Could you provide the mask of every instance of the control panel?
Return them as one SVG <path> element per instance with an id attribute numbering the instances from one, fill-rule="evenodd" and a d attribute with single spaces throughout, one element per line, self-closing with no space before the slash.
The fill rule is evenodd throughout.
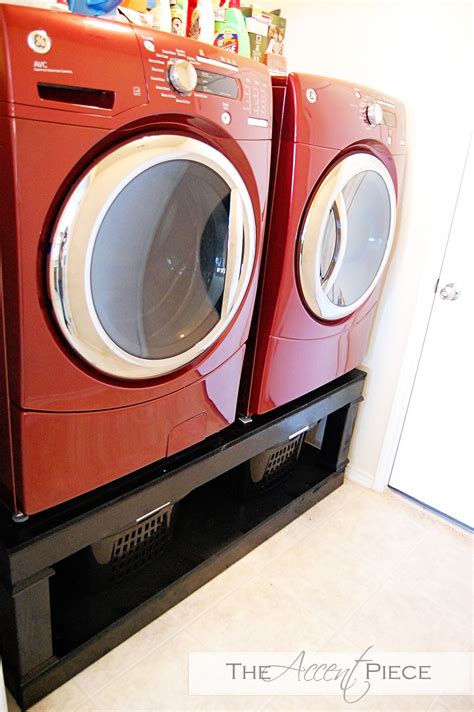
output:
<path id="1" fill-rule="evenodd" d="M 165 45 L 163 34 L 153 32 L 145 28 L 135 27 L 141 45 L 150 100 L 167 100 L 171 103 L 185 105 L 195 104 L 205 111 L 206 116 L 213 106 L 217 107 L 214 117 L 221 124 L 228 126 L 235 123 L 237 111 L 248 127 L 271 128 L 271 86 L 268 76 L 262 67 L 211 46 L 205 47 L 200 43 L 173 37 L 173 44 L 170 43 L 170 36 L 166 36 Z"/>
<path id="2" fill-rule="evenodd" d="M 237 79 L 225 75 L 199 68 L 197 71 L 197 83 L 196 90 L 199 92 L 227 98 L 236 100 L 239 95 L 239 83 Z"/>
<path id="3" fill-rule="evenodd" d="M 405 153 L 405 112 L 402 104 L 392 97 L 362 86 L 358 86 L 336 79 L 300 73 L 290 73 L 287 78 L 272 78 L 273 85 L 278 89 L 286 90 L 285 101 L 285 111 L 282 124 L 282 139 L 299 143 L 343 149 L 352 144 L 366 139 L 384 144 L 393 153 Z"/>
<path id="4" fill-rule="evenodd" d="M 379 127 L 382 141 L 388 145 L 391 149 L 398 148 L 404 149 L 405 143 L 404 111 L 391 98 L 381 95 L 375 96 L 370 90 L 354 87 L 354 94 L 359 110 L 361 120 L 368 130 L 370 130 L 375 127 Z"/>
<path id="5" fill-rule="evenodd" d="M 47 121 L 73 122 L 80 113 L 82 124 L 111 130 L 122 121 L 136 121 L 145 116 L 158 122 L 171 120 L 178 123 L 181 114 L 184 127 L 194 123 L 207 131 L 241 140 L 270 140 L 272 128 L 272 104 L 271 81 L 266 67 L 216 47 L 135 24 L 82 16 L 75 13 L 53 13 L 40 8 L 24 8 L 10 4 L 0 5 L 0 28 L 2 52 L 10 69 L 5 77 L 0 76 L 0 97 L 4 103 L 15 104 L 15 116 L 28 119 L 40 108 Z"/>

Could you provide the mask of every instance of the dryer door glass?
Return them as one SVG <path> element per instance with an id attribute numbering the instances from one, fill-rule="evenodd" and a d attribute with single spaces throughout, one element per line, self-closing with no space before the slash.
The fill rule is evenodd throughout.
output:
<path id="1" fill-rule="evenodd" d="M 115 199 L 101 222 L 95 242 L 91 262 L 91 288 L 94 307 L 102 326 L 113 342 L 126 352 L 142 359 L 168 359 L 190 350 L 208 335 L 221 319 L 227 263 L 231 190 L 225 181 L 207 166 L 191 161 L 180 160 L 163 163 L 150 167 L 127 184 Z"/>
<path id="2" fill-rule="evenodd" d="M 332 264 L 338 265 L 338 275 L 327 288 L 327 279 L 321 270 L 321 278 L 324 290 L 330 300 L 338 306 L 352 305 L 365 295 L 372 284 L 386 252 L 391 223 L 390 197 L 385 182 L 379 174 L 373 171 L 365 171 L 352 178 L 342 190 L 342 200 L 346 214 L 347 232 L 344 254 L 339 254 L 333 243 L 337 243 L 337 239 L 333 238 L 333 232 L 337 235 L 338 231 L 331 230 L 327 238 L 323 240 L 322 252 L 332 251 Z M 331 213 L 337 211 L 334 203 Z"/>
<path id="3" fill-rule="evenodd" d="M 354 312 L 368 297 L 377 285 L 389 255 L 395 224 L 395 192 L 390 175 L 383 164 L 375 157 L 358 153 L 343 160 L 328 174 L 311 201 L 300 241 L 300 253 L 299 270 L 302 293 L 307 305 L 315 315 L 328 320 L 336 320 Z"/>
<path id="4" fill-rule="evenodd" d="M 224 156 L 195 140 L 172 136 L 138 139 L 109 154 L 90 171 L 72 194 L 61 215 L 55 233 L 50 264 L 50 287 L 57 317 L 65 335 L 77 351 L 97 368 L 111 375 L 126 378 L 148 378 L 173 371 L 189 363 L 213 345 L 230 323 L 244 297 L 253 267 L 256 247 L 255 224 L 250 198 L 238 173 Z"/>

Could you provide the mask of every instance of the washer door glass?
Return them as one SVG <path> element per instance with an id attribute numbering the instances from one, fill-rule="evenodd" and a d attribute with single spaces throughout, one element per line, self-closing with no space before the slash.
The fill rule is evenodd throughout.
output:
<path id="1" fill-rule="evenodd" d="M 312 199 L 302 231 L 299 246 L 299 275 L 302 294 L 308 307 L 315 315 L 328 320 L 336 320 L 354 312 L 368 297 L 378 283 L 389 255 L 394 233 L 396 213 L 395 190 L 389 173 L 379 160 L 366 154 L 357 154 L 344 159 L 328 174 Z"/>
<path id="2" fill-rule="evenodd" d="M 50 264 L 50 288 L 56 316 L 65 335 L 76 350 L 100 371 L 123 378 L 149 378 L 173 371 L 190 362 L 214 344 L 230 322 L 244 297 L 253 267 L 255 252 L 255 224 L 250 198 L 238 173 L 224 156 L 198 141 L 172 136 L 159 136 L 137 140 L 119 148 L 101 161 L 85 176 L 64 207 L 54 234 Z"/>

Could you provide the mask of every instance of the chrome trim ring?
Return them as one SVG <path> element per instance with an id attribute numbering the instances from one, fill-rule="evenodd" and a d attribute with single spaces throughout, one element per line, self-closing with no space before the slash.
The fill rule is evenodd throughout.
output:
<path id="1" fill-rule="evenodd" d="M 150 379 L 173 372 L 190 363 L 214 345 L 232 321 L 246 294 L 255 262 L 256 246 L 256 223 L 251 199 L 243 180 L 234 166 L 223 154 L 199 140 L 173 135 L 158 135 L 136 139 L 117 148 L 96 163 L 83 177 L 67 199 L 54 228 L 48 266 L 48 287 L 55 317 L 63 334 L 74 350 L 94 368 L 106 374 L 123 379 Z M 114 200 L 128 183 L 147 169 L 158 164 L 178 160 L 195 161 L 215 171 L 227 184 L 231 190 L 229 233 L 227 250 L 228 262 L 221 317 L 218 323 L 206 336 L 187 351 L 169 358 L 154 360 L 137 357 L 126 352 L 111 339 L 102 327 L 93 303 L 91 285 L 91 263 L 94 246 L 102 221 Z"/>
<path id="2" fill-rule="evenodd" d="M 314 195 L 299 237 L 297 264 L 298 277 L 303 297 L 308 308 L 315 316 L 328 321 L 335 321 L 354 313 L 372 293 L 379 281 L 389 258 L 394 237 L 396 221 L 396 193 L 390 174 L 382 162 L 373 156 L 363 153 L 348 156 L 335 166 L 326 177 Z M 347 245 L 348 225 L 346 210 L 342 191 L 349 181 L 360 173 L 368 171 L 375 172 L 382 178 L 387 189 L 390 203 L 390 226 L 384 256 L 375 277 L 362 296 L 352 304 L 340 306 L 333 303 L 327 295 L 336 280 L 343 263 Z M 340 234 L 338 254 L 327 280 L 321 279 L 320 271 L 325 230 L 333 205 L 337 206 Z"/>

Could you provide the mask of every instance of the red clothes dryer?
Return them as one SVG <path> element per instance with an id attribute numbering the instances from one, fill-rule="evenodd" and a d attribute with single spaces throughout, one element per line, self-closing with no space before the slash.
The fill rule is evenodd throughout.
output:
<path id="1" fill-rule="evenodd" d="M 398 101 L 372 89 L 327 78 L 301 74 L 291 74 L 287 77 L 273 79 L 274 115 L 274 149 L 272 163 L 271 211 L 268 224 L 265 263 L 254 335 L 255 347 L 248 355 L 240 405 L 241 412 L 248 415 L 263 413 L 289 402 L 327 383 L 361 364 L 366 348 L 384 273 L 394 237 L 397 199 L 403 174 L 405 147 L 405 117 L 403 105 Z"/>
<path id="2" fill-rule="evenodd" d="M 7 5 L 0 6 L 0 190 L 2 197 L 1 249 L 0 394 L 1 499 L 13 510 L 31 514 L 59 504 L 196 443 L 233 422 L 245 348 L 256 293 L 267 197 L 271 146 L 271 84 L 266 68 L 200 43 L 119 22 Z"/>

